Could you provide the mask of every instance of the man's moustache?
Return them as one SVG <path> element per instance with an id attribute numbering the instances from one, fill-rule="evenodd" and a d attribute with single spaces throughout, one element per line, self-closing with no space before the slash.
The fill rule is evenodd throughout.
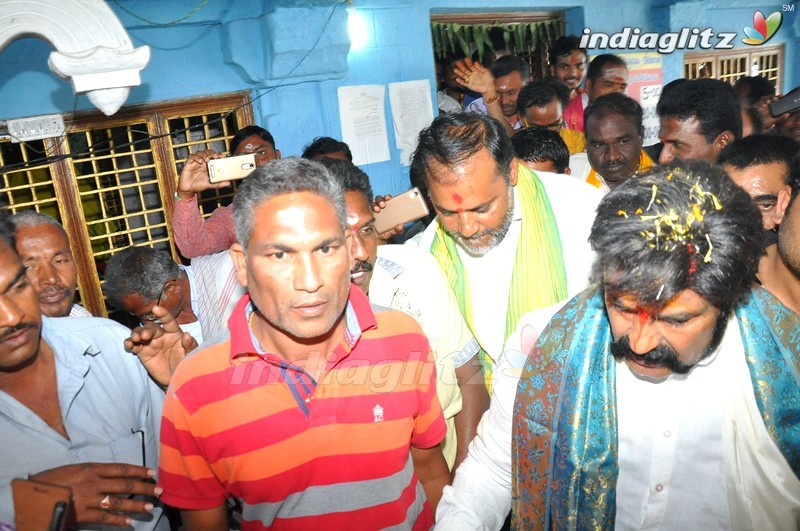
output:
<path id="1" fill-rule="evenodd" d="M 68 289 L 64 287 L 60 286 L 54 286 L 52 287 L 46 288 L 41 292 L 40 296 L 45 296 L 57 293 L 64 293 L 68 291 Z"/>
<path id="2" fill-rule="evenodd" d="M 618 340 L 611 343 L 611 353 L 617 359 L 625 359 L 642 361 L 649 364 L 673 368 L 676 363 L 680 363 L 676 352 L 672 349 L 666 346 L 659 346 L 644 355 L 637 354 L 632 350 L 628 336 L 624 336 Z"/>
<path id="3" fill-rule="evenodd" d="M 37 324 L 30 322 L 26 322 L 18 324 L 13 327 L 6 328 L 0 331 L 0 342 L 5 341 L 9 337 L 24 330 L 33 330 L 37 328 Z"/>
<path id="4" fill-rule="evenodd" d="M 356 274 L 360 272 L 371 272 L 373 269 L 373 265 L 366 261 L 356 261 L 355 265 L 350 274 Z"/>

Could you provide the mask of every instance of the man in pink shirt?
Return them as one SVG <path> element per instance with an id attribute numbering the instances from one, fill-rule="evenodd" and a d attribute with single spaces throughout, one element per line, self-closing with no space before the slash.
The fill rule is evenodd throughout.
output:
<path id="1" fill-rule="evenodd" d="M 188 157 L 179 178 L 174 210 L 173 225 L 173 233 L 176 245 L 184 257 L 189 258 L 211 254 L 228 249 L 236 240 L 231 206 L 222 206 L 216 209 L 207 220 L 203 220 L 198 204 L 197 194 L 208 189 L 229 186 L 229 182 L 209 183 L 207 164 L 209 160 L 225 156 L 212 150 L 197 151 Z M 236 133 L 230 143 L 230 151 L 233 155 L 254 154 L 256 167 L 281 157 L 280 151 L 276 149 L 273 137 L 267 130 L 255 125 L 243 127 Z"/>

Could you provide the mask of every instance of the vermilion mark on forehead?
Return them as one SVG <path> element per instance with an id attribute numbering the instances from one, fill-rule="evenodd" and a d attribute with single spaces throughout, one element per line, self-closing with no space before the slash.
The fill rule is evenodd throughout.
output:
<path id="1" fill-rule="evenodd" d="M 648 322 L 650 318 L 650 315 L 647 311 L 643 310 L 639 310 L 638 312 L 638 316 L 639 326 L 642 327 Z"/>
<path id="2" fill-rule="evenodd" d="M 452 193 L 452 198 L 457 204 L 461 204 L 463 201 L 463 199 L 459 194 L 455 193 L 453 195 Z"/>

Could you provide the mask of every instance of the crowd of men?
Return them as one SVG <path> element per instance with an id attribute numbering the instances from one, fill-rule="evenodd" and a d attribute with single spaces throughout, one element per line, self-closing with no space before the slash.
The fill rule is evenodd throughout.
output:
<path id="1" fill-rule="evenodd" d="M 393 198 L 375 196 L 367 174 L 353 164 L 348 145 L 328 137 L 315 138 L 298 157 L 283 157 L 272 134 L 259 126 L 244 127 L 230 140 L 230 155 L 253 154 L 257 168 L 239 185 L 233 203 L 202 218 L 197 194 L 229 183 L 210 183 L 207 163 L 227 155 L 207 149 L 190 154 L 180 171 L 172 221 L 175 243 L 187 263 L 146 245 L 118 250 L 107 263 L 104 288 L 108 302 L 139 320 L 135 330 L 94 316 L 75 302 L 77 275 L 67 233 L 56 220 L 36 212 L 0 212 L 0 437 L 6 449 L 0 461 L 0 529 L 14 524 L 13 478 L 71 488 L 71 522 L 82 528 L 131 526 L 135 529 L 503 529 L 800 529 L 800 187 L 797 110 L 774 118 L 768 111 L 776 90 L 763 78 L 745 77 L 733 87 L 714 79 L 676 80 L 664 87 L 658 106 L 660 143 L 644 147 L 643 108 L 626 94 L 628 67 L 618 55 L 600 54 L 590 62 L 575 37 L 563 37 L 550 50 L 550 78 L 533 80 L 523 59 L 505 54 L 486 66 L 471 58 L 455 58 L 445 63 L 438 117 L 420 133 L 409 180 L 423 190 L 436 218 L 411 236 L 400 227 L 379 235 L 374 218 Z"/>

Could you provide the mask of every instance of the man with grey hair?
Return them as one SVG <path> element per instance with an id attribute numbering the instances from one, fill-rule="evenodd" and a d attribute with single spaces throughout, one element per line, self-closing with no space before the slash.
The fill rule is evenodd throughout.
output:
<path id="1" fill-rule="evenodd" d="M 26 268 L 27 275 L 38 297 L 42 313 L 48 317 L 92 317 L 87 310 L 74 302 L 77 285 L 77 268 L 70 247 L 68 236 L 61 224 L 49 215 L 30 210 L 17 213 L 11 217 L 15 229 L 16 249 Z"/>
<path id="2" fill-rule="evenodd" d="M 105 292 L 111 304 L 139 318 L 142 322 L 158 320 L 152 310 L 154 306 L 161 306 L 169 312 L 184 332 L 188 333 L 200 344 L 218 335 L 226 329 L 227 320 L 245 289 L 236 281 L 232 259 L 228 251 L 194 258 L 190 266 L 178 265 L 169 253 L 149 247 L 132 246 L 115 253 L 109 261 L 106 270 Z"/>
<path id="3" fill-rule="evenodd" d="M 436 392 L 435 369 L 428 342 L 414 319 L 396 310 L 372 309 L 364 292 L 351 288 L 343 189 L 320 163 L 301 159 L 280 159 L 256 169 L 238 188 L 233 207 L 237 241 L 230 249 L 239 282 L 248 289 L 228 321 L 230 338 L 205 347 L 183 360 L 172 377 L 163 412 L 159 482 L 164 502 L 179 509 L 186 529 L 228 529 L 224 500 L 232 494 L 242 501 L 242 526 L 269 527 L 276 525 L 313 528 L 431 528 L 436 503 L 450 476 L 439 446 L 446 429 Z"/>

